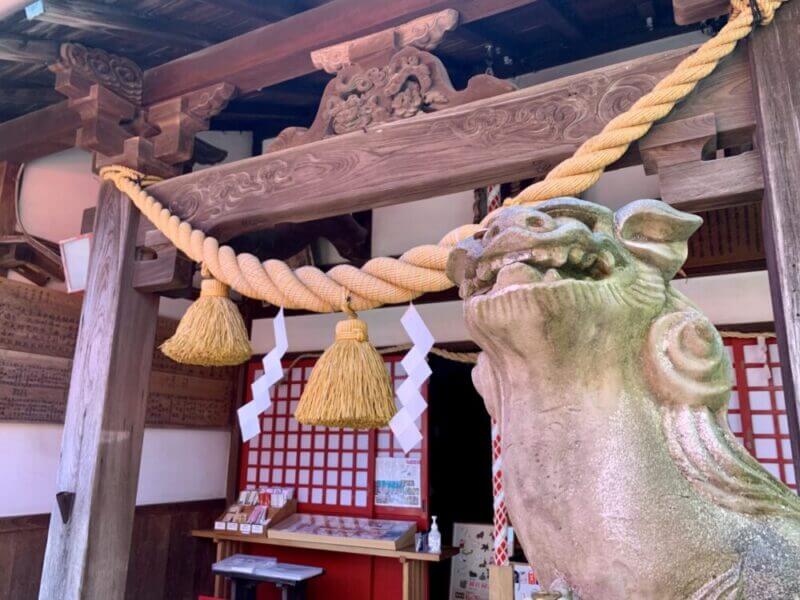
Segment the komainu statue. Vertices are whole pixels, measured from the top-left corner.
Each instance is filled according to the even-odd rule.
[[[450,255],[447,274],[460,285],[468,327],[483,351],[472,376],[490,412],[502,425],[504,478],[511,520],[543,583],[560,597],[588,600],[670,599],[800,599],[800,500],[742,448],[727,427],[726,408],[732,383],[729,358],[712,323],[669,283],[687,257],[687,240],[702,220],[653,200],[636,201],[617,211],[577,199],[561,198],[530,207],[510,207],[498,212],[483,231],[460,244]]]

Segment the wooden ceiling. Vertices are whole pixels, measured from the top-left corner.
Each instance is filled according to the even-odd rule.
[[[130,58],[147,70],[247,32],[327,4],[326,0],[41,0],[29,7],[29,19],[23,9],[0,22],[0,123],[64,99],[53,88],[54,77],[46,65],[55,60],[60,42],[73,41]],[[520,6],[462,25],[447,35],[435,52],[445,63],[456,87],[463,87],[471,76],[491,68],[498,77],[510,77],[685,31],[675,24],[670,0],[534,0],[516,3]],[[258,137],[271,137],[289,125],[308,126],[313,119],[323,88],[331,76],[318,70],[238,97],[213,122],[212,129],[244,129],[258,131]],[[381,3],[403,3],[407,0],[375,0],[375,10],[382,10]]]

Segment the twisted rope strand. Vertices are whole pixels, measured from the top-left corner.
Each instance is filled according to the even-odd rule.
[[[349,265],[337,265],[325,273],[315,267],[305,266],[293,271],[286,263],[273,259],[262,262],[251,254],[236,254],[234,250],[175,216],[143,188],[158,181],[125,167],[115,166],[101,169],[101,176],[114,182],[117,188],[130,197],[139,210],[180,250],[196,262],[202,263],[215,278],[245,296],[286,308],[325,313],[339,311],[342,296],[349,295],[353,311],[366,310],[386,304],[405,303],[425,293],[445,290],[453,285],[445,273],[448,254],[455,245],[481,230],[488,217],[479,225],[464,225],[449,232],[435,245],[424,245],[410,249],[397,259],[385,257],[372,258],[359,269]],[[644,136],[655,122],[663,118],[694,89],[697,83],[713,71],[721,60],[732,52],[737,42],[749,34],[754,24],[753,8],[748,0],[731,0],[732,16],[719,33],[682,61],[648,93],[638,99],[627,111],[608,122],[601,132],[585,141],[571,157],[561,162],[542,180],[527,187],[515,197],[506,199],[504,206],[536,203],[560,196],[574,196],[590,188],[608,167],[621,157],[632,143]],[[768,24],[784,0],[756,0],[761,24]]]

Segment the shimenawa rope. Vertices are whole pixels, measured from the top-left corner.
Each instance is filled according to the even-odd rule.
[[[353,310],[364,310],[387,304],[405,303],[424,293],[443,290],[453,286],[445,272],[449,252],[457,243],[481,230],[483,225],[465,225],[452,230],[435,245],[424,245],[410,249],[398,259],[385,257],[373,258],[360,269],[349,265],[339,265],[326,272],[307,265],[293,271],[286,263],[275,259],[262,262],[252,254],[239,254],[173,214],[144,189],[159,179],[145,176],[127,167],[114,166],[101,169],[101,177],[112,181],[173,244],[193,260],[202,264],[214,278],[245,296],[287,308],[324,313],[339,310],[341,296],[348,295]],[[577,195],[592,186],[607,167],[620,158],[633,142],[644,136],[655,122],[665,117],[680,100],[684,99],[753,28],[754,23],[768,24],[784,0],[731,0],[731,17],[719,33],[678,64],[675,69],[626,111],[606,124],[602,131],[584,142],[573,156],[561,162],[544,179],[526,188],[518,195],[505,201],[504,206],[537,203],[554,197]]]

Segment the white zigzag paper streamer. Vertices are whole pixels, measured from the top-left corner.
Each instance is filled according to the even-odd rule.
[[[263,374],[255,380],[251,386],[252,400],[238,409],[237,413],[243,441],[248,441],[257,435],[261,433],[259,416],[271,406],[271,388],[284,377],[281,361],[288,348],[288,343],[283,308],[281,308],[273,321],[275,346],[262,360]]]
[[[400,321],[414,345],[400,362],[407,373],[407,378],[398,388],[396,393],[401,406],[389,425],[403,451],[407,454],[418,443],[422,440],[422,435],[416,425],[416,419],[421,416],[428,406],[420,391],[421,387],[431,374],[426,358],[434,343],[434,338],[414,306],[410,304]]]

